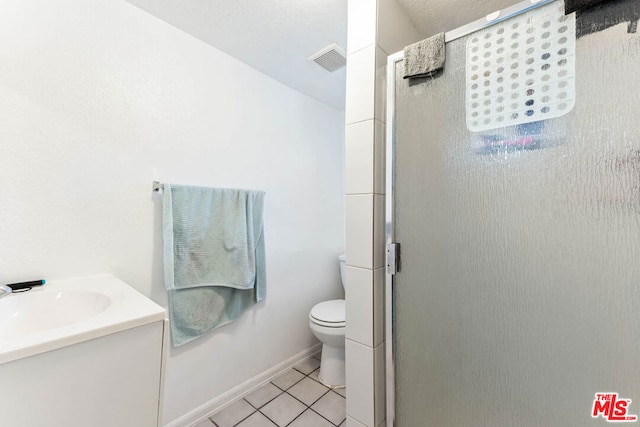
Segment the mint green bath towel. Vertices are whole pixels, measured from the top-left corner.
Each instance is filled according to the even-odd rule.
[[[247,309],[266,297],[266,276],[263,222],[264,192],[232,189],[221,189],[165,184],[163,199],[163,233],[165,284],[169,294],[169,309],[173,346],[179,346],[195,339],[204,334],[237,318]]]

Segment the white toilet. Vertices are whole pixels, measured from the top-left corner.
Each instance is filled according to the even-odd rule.
[[[309,316],[309,324],[312,331],[317,338],[323,343],[319,378],[322,383],[329,387],[343,387],[345,384],[345,300],[340,299],[326,301],[316,304],[311,310]],[[341,280],[344,288],[345,278],[345,255],[339,256]]]

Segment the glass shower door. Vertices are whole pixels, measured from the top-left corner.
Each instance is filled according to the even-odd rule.
[[[467,48],[471,35],[447,43],[445,71],[439,75],[417,81],[402,80],[402,62],[397,63],[395,79],[393,233],[402,248],[401,271],[394,276],[395,425],[400,427],[533,426],[554,427],[607,425],[602,413],[593,419],[595,393],[618,393],[620,399],[632,399],[627,415],[640,415],[640,48],[640,35],[636,33],[638,1],[614,1],[576,19],[574,107],[560,117],[488,131],[471,131],[467,108]]]

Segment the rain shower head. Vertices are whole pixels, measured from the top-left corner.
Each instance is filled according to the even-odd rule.
[[[345,66],[346,64],[346,52],[338,44],[334,43],[317,52],[307,59],[312,60],[325,69],[330,72],[333,72]]]

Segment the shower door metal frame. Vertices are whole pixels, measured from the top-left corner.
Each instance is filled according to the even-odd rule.
[[[396,273],[392,270],[392,266],[399,269],[402,265],[396,265],[395,260],[390,260],[391,245],[396,243],[394,237],[394,201],[393,192],[394,188],[395,114],[395,98],[396,64],[404,59],[404,52],[400,51],[388,56],[387,65],[386,121],[385,150],[386,159],[385,208],[385,241],[386,255],[385,296],[385,383],[386,427],[395,427],[395,365],[394,348],[393,301],[394,277]],[[445,43],[455,40],[555,1],[557,0],[526,0],[507,8],[491,13],[485,17],[445,33]]]

